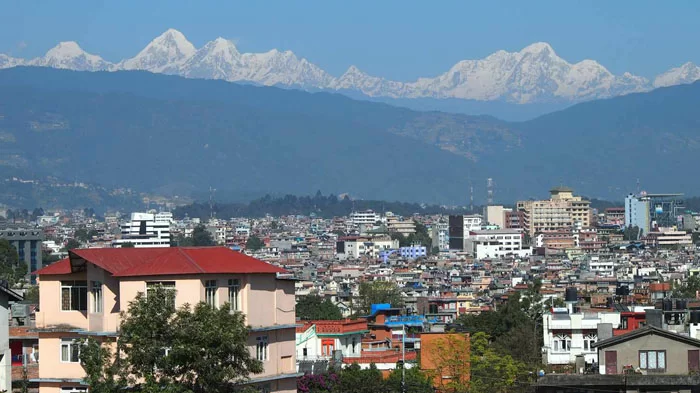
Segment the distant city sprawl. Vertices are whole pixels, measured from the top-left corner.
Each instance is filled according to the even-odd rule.
[[[571,187],[552,186],[548,198],[516,201],[509,205],[451,207],[392,202],[354,200],[350,196],[266,197],[242,204],[206,202],[138,212],[46,209],[3,209],[0,236],[5,294],[12,301],[9,343],[14,379],[44,391],[61,379],[78,392],[84,384],[108,391],[186,386],[195,390],[260,389],[272,391],[345,392],[361,383],[369,392],[496,391],[557,391],[582,384],[603,391],[658,389],[659,374],[677,390],[693,389],[700,369],[700,273],[696,200],[677,193],[632,193],[613,203],[578,196]],[[162,371],[139,385],[134,383],[155,367]],[[201,368],[202,357],[217,358],[215,368]],[[196,349],[223,347],[226,352],[199,353]],[[119,362],[110,354],[119,347],[123,357]],[[222,337],[214,331],[231,331]]]

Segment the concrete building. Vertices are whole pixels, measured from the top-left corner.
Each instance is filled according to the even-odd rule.
[[[411,259],[416,259],[420,257],[427,257],[427,250],[425,246],[418,245],[414,245],[416,244],[406,247],[400,247],[399,252],[402,258]]]
[[[9,311],[10,307],[9,302],[20,301],[22,297],[8,288],[6,285],[0,285],[0,372],[0,390],[8,392],[12,392],[12,357],[9,336],[9,323],[10,315]]]
[[[628,195],[625,199],[625,226],[628,227],[636,226],[642,230],[641,235],[645,235],[651,232],[655,227],[675,227],[679,225],[678,217],[684,212],[684,207],[683,194],[649,194],[644,191],[637,195],[633,194]]]
[[[306,372],[325,371],[323,365],[319,367],[313,363],[322,362],[328,363],[335,356],[340,357],[343,361],[347,360],[348,362],[361,357],[362,336],[369,332],[366,319],[351,319],[335,321],[329,320],[306,321],[296,328],[296,349],[297,371]]]
[[[285,271],[267,263],[223,247],[173,248],[113,248],[72,250],[67,258],[39,270],[40,310],[35,314],[41,354],[38,383],[40,393],[79,391],[86,389],[83,380],[85,373],[74,350],[76,339],[89,335],[107,340],[119,339],[120,313],[127,310],[129,302],[155,285],[164,285],[176,289],[175,303],[177,307],[205,302],[215,308],[227,302],[244,314],[251,329],[248,344],[251,354],[263,362],[264,370],[261,374],[251,375],[250,384],[259,389],[272,392],[296,392],[295,329],[294,281],[277,278]]]
[[[444,222],[438,222],[433,225],[431,229],[432,247],[437,247],[441,251],[449,251],[449,224]]]
[[[336,255],[340,260],[351,259],[356,259],[365,256],[372,258],[377,258],[381,251],[390,250],[399,248],[399,241],[391,239],[391,237],[386,235],[378,236],[354,236],[340,237],[336,244]]]
[[[465,241],[465,251],[469,252],[477,259],[496,258],[500,258],[508,256],[517,257],[525,257],[533,254],[531,247],[523,247],[523,234],[520,230],[514,229],[501,229],[495,230],[471,231],[470,235]]]
[[[353,225],[357,227],[361,226],[365,226],[370,228],[374,226],[376,223],[381,221],[381,215],[371,210],[365,210],[367,211],[353,212],[350,215],[350,219]]]
[[[42,267],[42,243],[44,236],[41,230],[33,228],[7,228],[0,231],[0,238],[8,240],[10,243],[18,252],[19,260],[27,264],[27,277],[32,284],[36,284],[36,276],[32,273]]]
[[[574,196],[572,189],[565,187],[556,187],[550,190],[550,200],[526,201],[517,201],[517,210],[523,212],[523,223],[526,230],[531,236],[544,231],[554,231],[564,229],[569,229],[575,227],[589,227],[591,220],[590,201],[584,200],[579,196]]]
[[[172,215],[169,220],[167,215],[159,214],[156,220],[156,214],[148,213],[132,213],[130,217],[130,221],[121,226],[121,239],[117,239],[112,242],[112,247],[121,247],[124,243],[131,243],[137,248],[170,247],[170,222]]]
[[[386,219],[387,231],[394,233],[399,233],[403,235],[403,236],[407,236],[416,232],[415,226],[415,222],[411,219],[404,219],[395,215],[388,213]]]
[[[501,229],[506,228],[506,213],[512,209],[507,209],[500,205],[490,205],[485,207],[484,208],[484,218],[485,222],[489,225],[494,225]]]
[[[464,250],[465,246],[465,241],[470,235],[471,231],[481,230],[483,218],[481,215],[450,215],[448,227],[449,235],[449,250]]]

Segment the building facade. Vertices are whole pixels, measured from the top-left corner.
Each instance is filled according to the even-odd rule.
[[[140,292],[147,293],[150,286],[161,285],[174,288],[176,306],[205,302],[216,308],[228,302],[234,309],[243,313],[251,330],[248,343],[251,353],[264,363],[264,373],[251,376],[250,383],[263,390],[278,392],[296,392],[295,344],[295,311],[294,282],[277,278],[283,270],[269,264],[223,247],[174,248],[115,248],[71,250],[68,257],[39,271],[40,309],[35,315],[41,354],[38,383],[40,393],[53,392],[86,391],[83,381],[85,374],[76,351],[75,340],[90,335],[112,342],[119,339],[120,312],[127,311],[129,302]]]
[[[32,284],[36,283],[36,277],[33,273],[42,267],[42,243],[44,236],[41,230],[33,228],[7,228],[0,231],[0,238],[8,240],[13,247],[17,250],[20,261],[24,262],[27,266],[27,277]]]
[[[590,201],[585,200],[578,196],[574,196],[572,189],[565,187],[554,187],[550,192],[550,200],[526,201],[517,201],[517,210],[523,212],[523,226],[532,237],[537,233],[545,231],[555,231],[563,229],[568,229],[576,227],[589,227],[591,220]]]
[[[117,239],[112,243],[113,247],[120,247],[127,243],[133,244],[135,248],[170,247],[170,226],[172,217],[161,213],[157,214],[147,213],[132,213],[130,217],[130,221],[121,226],[121,239]]]
[[[501,229],[499,230],[486,230],[472,231],[469,236],[465,241],[465,251],[469,252],[477,259],[496,258],[500,258],[508,256],[517,257],[525,257],[532,254],[532,248],[523,246],[523,234],[520,230],[514,229]]]

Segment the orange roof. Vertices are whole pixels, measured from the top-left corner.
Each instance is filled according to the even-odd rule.
[[[246,273],[257,274],[264,274],[287,273],[284,269],[279,268],[268,263],[224,247],[171,247],[167,248],[106,248],[78,249],[70,250],[69,257],[37,271],[38,275],[63,274],[71,273],[71,267],[84,260],[97,266],[117,276],[125,277],[130,276],[145,276],[164,275]]]

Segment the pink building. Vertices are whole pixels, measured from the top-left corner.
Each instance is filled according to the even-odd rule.
[[[35,314],[41,354],[38,380],[40,393],[55,393],[84,392],[88,389],[82,382],[84,375],[73,340],[90,335],[116,341],[119,335],[120,312],[127,310],[129,302],[140,292],[148,293],[148,289],[156,284],[176,289],[176,306],[206,302],[218,307],[229,301],[233,308],[243,313],[251,330],[248,343],[251,353],[264,363],[264,373],[251,376],[251,382],[263,391],[276,392],[296,392],[295,329],[295,309],[294,282],[276,277],[285,270],[224,247],[201,247],[194,248],[113,248],[72,250],[67,258],[38,271],[40,294],[40,310]]]

